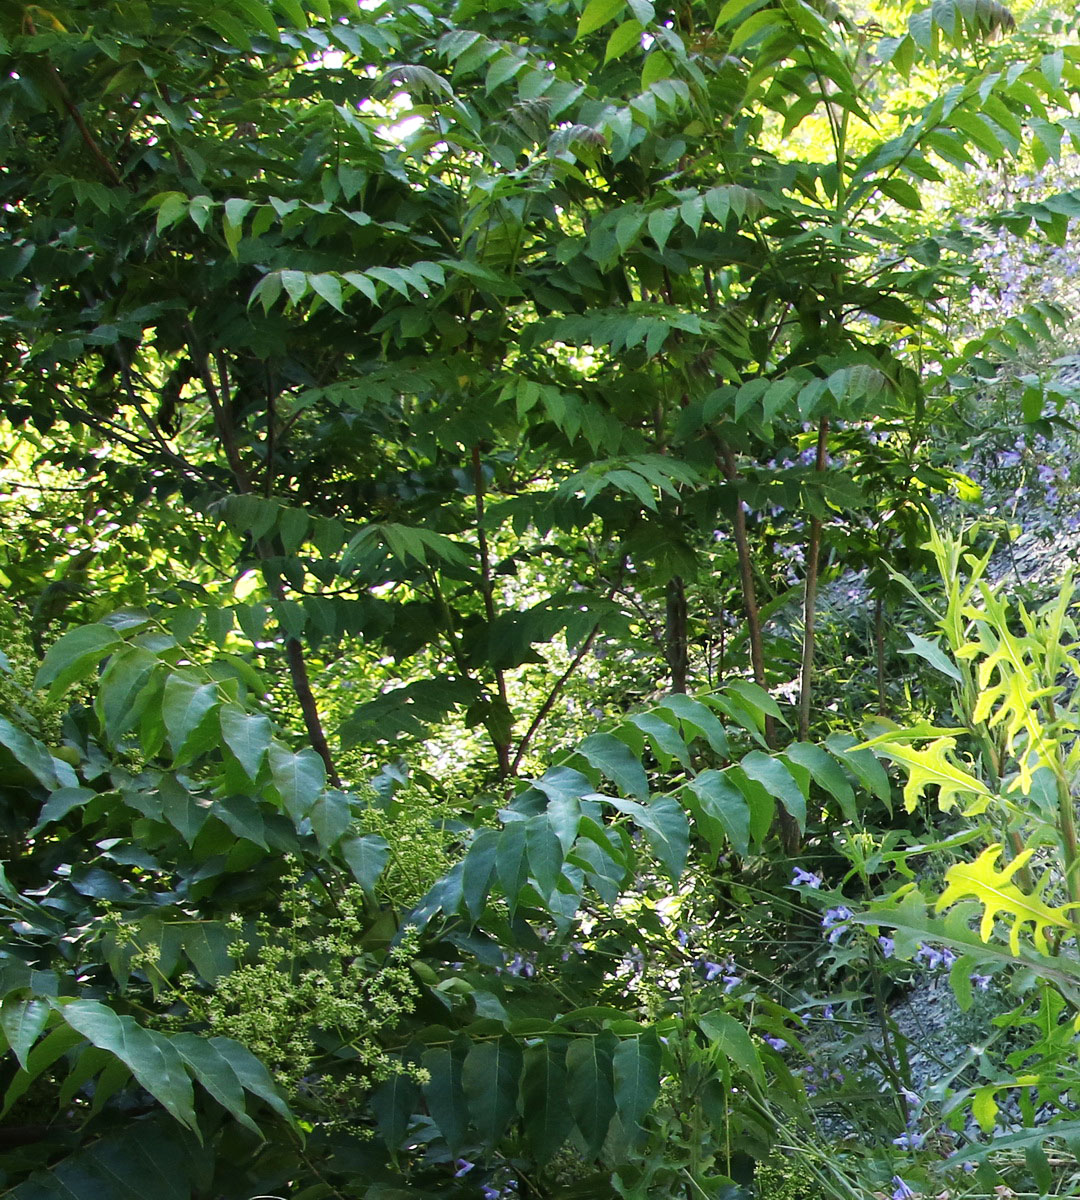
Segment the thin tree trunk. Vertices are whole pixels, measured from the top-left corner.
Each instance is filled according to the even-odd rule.
[[[192,338],[192,358],[198,365],[212,411],[215,425],[238,490],[243,493],[254,492],[253,484],[239,451],[228,407],[228,376],[223,355],[216,356],[220,385],[215,384],[208,360],[195,346],[194,333],[189,327]],[[342,785],[329,747],[310,680],[302,643],[285,633],[285,648],[291,683],[300,707],[309,741],[324,763],[329,781],[335,787]],[[280,602],[285,599],[284,586],[279,575],[271,569],[270,561],[274,556],[270,547],[261,539],[254,545],[267,587],[273,597]],[[273,466],[268,461],[267,468],[268,478]]]
[[[747,531],[745,513],[740,500],[736,497],[733,525],[738,558],[741,588],[748,629],[751,661],[755,682],[765,690],[767,682],[765,670],[763,639]],[[798,854],[800,849],[800,835],[796,819],[781,806],[777,809],[777,824],[781,845],[785,853],[791,856]],[[733,452],[726,442],[721,442],[718,464],[726,479],[733,484],[738,480],[738,471]],[[774,719],[766,713],[765,720],[765,738],[770,749],[777,750],[779,743]]]
[[[687,621],[687,605],[684,580],[677,575],[668,582],[666,592],[665,653],[671,677],[671,691],[677,693],[686,693],[687,687],[689,656]]]

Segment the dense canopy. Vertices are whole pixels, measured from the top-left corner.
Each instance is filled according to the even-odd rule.
[[[1048,366],[1071,336],[1080,58],[1072,14],[981,0],[851,5],[824,0],[433,0],[250,0],[4,4],[0,4],[0,438],[3,442],[0,629],[1,1191],[17,1199],[470,1196],[687,1197],[1060,1194],[1074,1174],[1078,915],[1076,635],[1070,588],[1012,598],[1000,567],[1039,490],[1050,529],[1065,528],[1076,413],[1073,388]],[[983,1047],[930,1082],[890,1012],[922,968],[943,968]]]

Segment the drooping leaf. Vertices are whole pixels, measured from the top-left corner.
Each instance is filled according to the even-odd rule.
[[[798,782],[781,759],[761,751],[754,750],[747,754],[740,762],[740,768],[749,778],[759,783],[780,802],[797,823],[800,830],[805,831],[806,823],[806,798]]]
[[[649,1030],[638,1036],[620,1039],[613,1056],[614,1092],[617,1112],[624,1127],[630,1129],[639,1123],[651,1109],[660,1092],[662,1050],[656,1031]]]
[[[818,745],[805,742],[793,742],[784,748],[784,757],[809,771],[815,782],[837,801],[845,818],[854,822],[857,818],[854,791],[836,760]]]
[[[107,654],[122,644],[122,640],[115,630],[103,624],[94,624],[79,627],[66,633],[53,644],[46,654],[35,680],[35,687],[49,687],[51,696],[57,696],[73,683],[87,677]]]
[[[93,1000],[75,1000],[65,1004],[53,1003],[64,1022],[94,1045],[109,1051],[124,1063],[142,1086],[180,1123],[193,1130],[197,1128],[193,1104],[194,1100],[192,1085],[177,1051],[167,1037],[138,1025],[132,1017],[118,1015],[105,1005]]]
[[[180,673],[170,675],[165,685],[162,698],[162,717],[174,756],[179,757],[208,714],[221,702],[217,684],[213,682],[200,683],[195,679]]]
[[[228,704],[221,707],[219,715],[223,740],[251,780],[256,780],[271,743],[272,729],[270,721],[264,715],[249,712],[237,705]]]
[[[385,838],[375,833],[345,839],[340,846],[341,852],[355,879],[367,893],[372,894],[375,886],[390,856],[390,847]]]
[[[718,1051],[753,1078],[762,1087],[765,1081],[764,1067],[754,1043],[744,1027],[731,1015],[718,1009],[702,1016],[698,1022],[702,1031]]]
[[[7,993],[0,1008],[0,1026],[10,1048],[24,1070],[28,1069],[27,1057],[31,1048],[45,1029],[51,1009],[47,999],[36,996],[27,988]]]
[[[567,1102],[566,1042],[562,1039],[547,1039],[540,1044],[526,1049],[522,1090],[525,1118],[523,1125],[524,1133],[532,1152],[540,1163],[548,1163],[562,1146],[573,1129],[574,1120]]]
[[[496,1145],[517,1112],[517,1097],[522,1068],[522,1052],[517,1042],[509,1037],[495,1040],[476,1042],[467,1053],[462,1069],[462,1084],[472,1122],[483,1142],[490,1147]]]
[[[719,824],[734,850],[741,855],[748,854],[750,835],[750,811],[745,796],[723,771],[708,770],[702,772],[689,782],[688,788],[698,797],[703,814]]]
[[[600,733],[591,735],[582,742],[578,749],[588,762],[614,783],[624,794],[641,799],[648,797],[648,782],[644,768],[625,743],[611,734]]]
[[[579,1037],[572,1040],[567,1050],[566,1063],[568,1076],[567,1095],[569,1109],[590,1155],[595,1157],[603,1143],[616,1110],[613,1074],[613,1055],[617,1041],[608,1030],[594,1037]]]
[[[422,1091],[430,1113],[447,1143],[452,1154],[457,1154],[464,1145],[468,1131],[468,1113],[462,1081],[462,1059],[448,1048],[436,1047],[425,1052],[421,1061],[430,1078],[423,1086]]]
[[[288,814],[297,824],[308,815],[325,785],[326,771],[323,761],[315,751],[308,749],[292,752],[275,740],[269,747],[268,754],[272,781]]]

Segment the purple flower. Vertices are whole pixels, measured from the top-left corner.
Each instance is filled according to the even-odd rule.
[[[942,952],[931,946],[921,943],[914,957],[924,959],[928,967],[932,970],[942,965],[944,958]]]
[[[902,1149],[909,1150],[917,1150],[921,1148],[925,1139],[925,1135],[915,1132],[905,1132],[893,1140],[893,1144]]]
[[[724,989],[725,993],[729,993],[742,982],[740,977],[736,974],[730,974],[721,976],[725,985]]]
[[[484,1200],[500,1200],[502,1193],[500,1189],[492,1185],[486,1184],[482,1186],[482,1193]]]
[[[832,1004],[826,1004],[822,1011],[823,1018],[830,1021],[834,1019],[834,1010]]]
[[[895,1175],[892,1178],[893,1185],[896,1185],[892,1195],[892,1200],[910,1200],[917,1195],[899,1176]]]
[[[457,1169],[454,1174],[455,1179],[463,1176],[473,1169],[475,1164],[463,1158],[459,1158],[454,1162]]]
[[[531,978],[535,973],[535,968],[534,964],[519,953],[516,953],[511,960],[505,967],[506,972],[512,976],[527,978]]]
[[[992,976],[986,975],[973,974],[970,978],[971,983],[979,990],[983,991],[987,990],[992,979]]]
[[[806,886],[813,889],[817,889],[821,887],[823,882],[822,876],[818,874],[809,872],[795,866],[792,877],[791,886]]]
[[[895,941],[891,938],[883,935],[878,937],[878,942],[884,958],[889,958],[893,957],[895,950]]]
[[[701,965],[704,971],[706,982],[711,982],[724,971],[724,965],[722,964],[706,960]]]
[[[828,930],[828,941],[834,945],[844,933],[844,923],[854,914],[845,906],[839,906],[827,910],[823,916],[821,924],[823,929]]]
[[[788,1043],[784,1040],[780,1038],[766,1035],[763,1040],[776,1051],[780,1051],[787,1048]]]

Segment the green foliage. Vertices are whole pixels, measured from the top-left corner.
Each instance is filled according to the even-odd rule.
[[[5,500],[0,570],[20,611],[0,674],[5,936],[0,953],[5,1112],[34,1133],[0,1163],[12,1196],[139,1194],[124,1146],[164,1196],[506,1193],[739,1197],[783,1129],[810,1147],[805,1086],[791,1069],[806,1023],[791,1000],[790,857],[800,849],[835,864],[831,832],[864,893],[926,851],[911,829],[930,788],[946,821],[977,818],[991,850],[948,873],[937,918],[912,886],[857,919],[893,925],[905,954],[924,936],[964,947],[964,966],[1021,962],[1068,999],[1076,976],[1060,949],[1075,926],[1080,887],[1071,798],[1078,726],[1058,677],[1078,672],[1069,602],[1017,615],[934,533],[948,604],[938,630],[909,647],[955,687],[956,726],[872,729],[863,742],[826,703],[889,705],[886,614],[921,555],[928,497],[974,487],[933,444],[958,395],[1065,320],[1042,300],[957,346],[951,308],[983,278],[977,257],[1002,228],[1061,241],[1078,209],[1072,192],[999,207],[973,223],[926,197],[954,171],[1075,143],[1076,57],[990,0],[898,12],[893,35],[827,5],[714,3],[346,4],[341,0],[64,4],[0,9],[4,417],[16,475],[42,489],[35,505]],[[865,569],[877,671],[823,672],[815,627],[820,582]],[[1032,1085],[1057,1102],[1066,1090],[1065,1043],[1048,1032],[1031,1062],[973,1087],[975,1116],[989,1126],[999,1090]],[[828,940],[834,972],[871,970],[874,936]],[[893,791],[877,752],[909,769],[900,826],[880,831]],[[736,922],[755,933],[756,978],[727,971]],[[1024,876],[1056,851],[1068,899]],[[812,1175],[834,1195],[856,1195],[840,1168]],[[1009,951],[992,943],[999,913],[1011,918]]]

